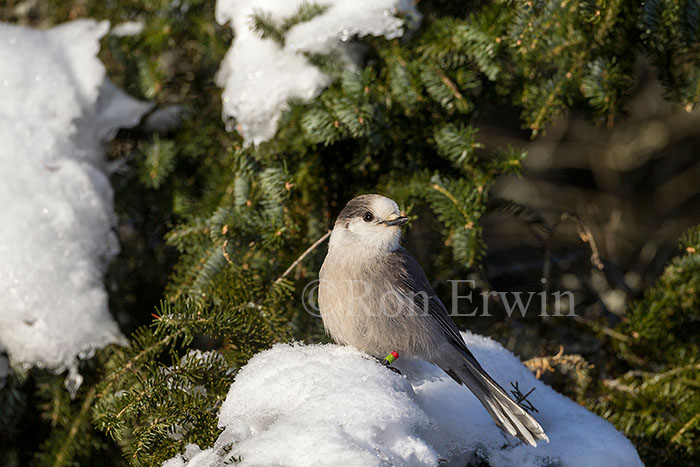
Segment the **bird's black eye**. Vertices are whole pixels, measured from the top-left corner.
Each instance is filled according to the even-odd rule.
[[[370,212],[369,211],[365,213],[364,212],[363,219],[366,222],[372,222],[370,221],[374,220],[374,215]]]

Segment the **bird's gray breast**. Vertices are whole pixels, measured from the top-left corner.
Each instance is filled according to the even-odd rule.
[[[440,338],[434,321],[426,311],[419,308],[412,293],[401,287],[401,275],[405,273],[400,262],[392,255],[350,255],[341,256],[334,252],[329,252],[320,271],[319,301],[320,311],[326,330],[336,342],[354,346],[374,356],[381,358],[392,351],[397,351],[400,356],[414,356],[430,360]]]

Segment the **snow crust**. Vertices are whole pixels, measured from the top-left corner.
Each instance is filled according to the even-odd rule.
[[[437,367],[422,361],[399,359],[395,364],[404,375],[397,375],[355,349],[333,345],[278,345],[253,357],[237,376],[220,411],[219,426],[223,431],[213,447],[204,450],[189,444],[184,452],[165,462],[162,467],[214,467],[234,458],[240,466],[288,465],[293,466],[421,466],[448,465],[462,466],[484,460],[493,466],[642,466],[634,446],[609,423],[540,382],[509,351],[490,339],[463,332],[467,344],[485,368],[503,387],[510,388],[510,382],[518,382],[521,390],[536,389],[528,398],[540,412],[534,415],[548,434],[550,441],[533,448],[503,434],[468,389],[455,383]]]
[[[77,359],[90,356],[96,347],[125,341],[109,312],[103,280],[106,264],[120,250],[114,231],[113,192],[106,172],[107,166],[102,145],[121,127],[135,126],[150,106],[126,95],[106,79],[104,66],[97,57],[99,41],[109,30],[109,22],[78,20],[41,31],[0,22],[0,199],[0,308],[0,347],[4,347],[13,365],[45,368],[58,372],[70,369],[69,389],[75,391],[82,380],[77,373]]]
[[[325,0],[317,3],[328,7],[326,11],[308,21],[297,24],[286,33],[284,47],[271,39],[262,39],[252,28],[254,13],[268,13],[273,21],[280,23],[296,13],[305,0],[216,0],[216,20],[222,24],[229,22],[236,35],[232,46],[226,54],[216,78],[218,85],[223,87],[223,117],[230,132],[234,127],[243,137],[246,143],[258,144],[274,136],[279,118],[289,98],[314,99],[330,82],[330,77],[309,62],[302,53],[327,53],[338,51],[352,63],[346,42],[354,36],[382,35],[390,39],[403,35],[403,21],[394,15],[400,10],[419,18],[412,0]]]

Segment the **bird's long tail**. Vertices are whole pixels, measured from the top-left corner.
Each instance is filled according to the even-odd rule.
[[[536,448],[538,439],[550,442],[543,429],[536,420],[514,401],[510,398],[504,389],[494,380],[485,371],[472,355],[463,354],[458,364],[456,357],[451,365],[440,365],[444,371],[456,381],[467,386],[479,400],[499,427],[504,431]]]

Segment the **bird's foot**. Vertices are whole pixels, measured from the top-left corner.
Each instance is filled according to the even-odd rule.
[[[384,358],[381,362],[385,367],[394,372],[400,375],[401,375],[401,373],[398,369],[391,366],[392,363],[399,358],[398,352],[392,351]]]

